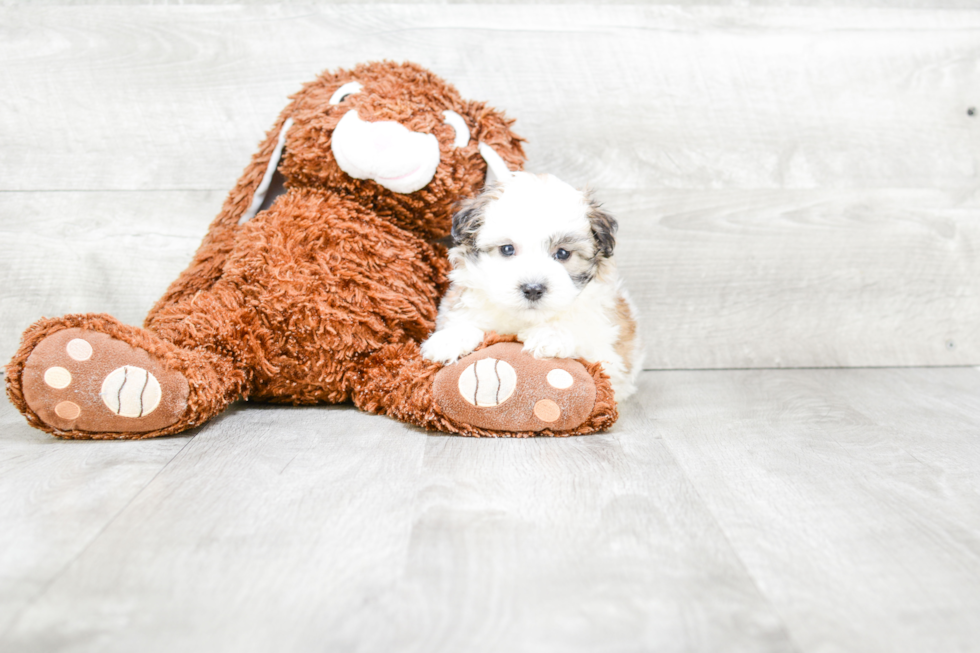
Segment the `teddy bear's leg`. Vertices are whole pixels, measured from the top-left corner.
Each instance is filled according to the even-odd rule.
[[[123,324],[108,315],[87,314],[40,320],[25,332],[20,348],[7,368],[7,394],[32,425],[60,437],[94,439],[152,437],[181,431],[201,423],[219,412],[240,394],[244,378],[228,360],[203,349],[183,349],[147,330]]]
[[[610,383],[599,364],[585,365],[579,361],[564,359],[537,359],[523,351],[520,343],[490,335],[477,351],[452,365],[443,367],[422,358],[415,342],[387,346],[367,360],[361,375],[361,386],[353,392],[354,404],[364,410],[383,414],[429,429],[468,435],[524,437],[535,435],[563,436],[594,433],[612,426],[618,415]]]

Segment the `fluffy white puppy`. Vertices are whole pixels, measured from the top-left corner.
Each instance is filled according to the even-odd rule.
[[[635,392],[635,380],[642,363],[643,352],[637,328],[636,310],[619,280],[613,256],[617,223],[588,192],[580,192],[553,176],[518,172],[488,186],[479,196],[464,203],[453,219],[452,235],[455,245],[449,253],[454,269],[450,275],[451,285],[440,306],[436,330],[422,345],[423,357],[449,365],[478,347],[487,331],[515,335],[536,358],[567,357],[601,361],[619,401]]]

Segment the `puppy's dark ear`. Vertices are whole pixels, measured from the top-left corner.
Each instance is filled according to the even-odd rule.
[[[462,202],[453,217],[451,234],[454,244],[468,251],[475,249],[477,233],[483,224],[483,214],[482,207],[476,204],[476,199]]]
[[[499,196],[500,186],[495,184],[485,187],[482,192],[474,198],[460,202],[453,217],[451,234],[455,245],[462,248],[468,254],[473,254],[477,248],[477,236],[484,223],[486,208],[491,202]]]
[[[596,200],[591,191],[586,191],[586,199],[588,206],[587,217],[591,225],[591,230],[598,254],[605,258],[612,257],[615,246],[615,235],[619,225],[614,217],[602,208],[601,204]]]

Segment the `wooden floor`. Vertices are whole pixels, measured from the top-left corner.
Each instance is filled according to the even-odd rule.
[[[980,375],[976,368],[645,372],[640,394],[609,434],[571,439],[484,440],[432,435],[345,407],[296,408],[242,405],[189,435],[142,442],[64,442],[31,429],[7,403],[0,417],[0,651],[556,651],[978,651],[980,646]]]

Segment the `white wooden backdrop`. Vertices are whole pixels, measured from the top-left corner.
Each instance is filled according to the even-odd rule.
[[[980,158],[980,108],[980,11],[905,9],[923,2],[894,2],[872,8],[757,6],[483,6],[449,5],[294,6],[0,7],[0,351],[8,359],[22,330],[38,316],[104,310],[136,324],[186,263],[222,201],[290,92],[321,69],[381,58],[417,60],[456,84],[466,96],[488,100],[518,119],[517,130],[528,139],[529,168],[595,187],[622,223],[619,254],[628,285],[642,306],[648,368],[979,364],[980,200],[977,193]]]

